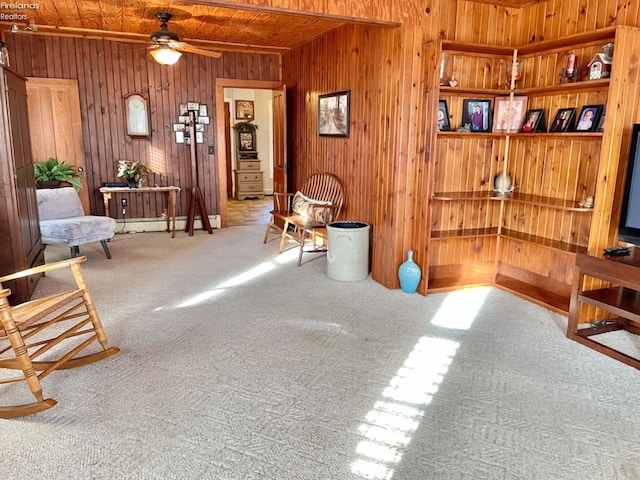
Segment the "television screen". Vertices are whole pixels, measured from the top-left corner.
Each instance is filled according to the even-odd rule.
[[[640,141],[640,124],[634,124],[632,131],[632,137],[626,175],[624,192],[618,233],[618,237],[620,241],[631,243],[635,245],[640,245]]]

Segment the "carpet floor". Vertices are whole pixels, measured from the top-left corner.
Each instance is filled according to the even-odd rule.
[[[297,268],[295,249],[277,256],[277,240],[262,244],[263,225],[252,225],[171,237],[165,233],[121,234],[111,241],[112,260],[106,260],[98,243],[80,249],[89,258],[83,267],[110,342],[122,352],[99,363],[54,373],[42,381],[45,395],[59,401],[53,409],[21,419],[0,420],[0,479],[289,479],[603,480],[640,479],[640,372],[565,338],[566,318],[500,290],[489,287],[422,296],[387,289],[373,281],[339,282],[326,277],[326,256],[305,255],[305,264]],[[0,390],[2,404],[30,401],[25,385],[4,385]],[[40,280],[35,296],[44,295],[72,280],[57,271]],[[67,248],[47,246],[47,262],[68,258]],[[640,353],[640,342],[628,346]]]

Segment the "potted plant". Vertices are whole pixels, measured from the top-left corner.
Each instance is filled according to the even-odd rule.
[[[57,158],[52,157],[47,160],[34,163],[34,172],[37,188],[56,188],[60,186],[62,182],[68,183],[79,191],[82,187],[78,174],[74,167],[64,162],[60,162]]]
[[[147,177],[150,172],[149,168],[137,161],[121,160],[118,163],[117,176],[126,179],[130,188],[138,188],[142,186]]]

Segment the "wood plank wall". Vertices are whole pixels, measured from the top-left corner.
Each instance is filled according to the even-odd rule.
[[[215,77],[278,81],[280,74],[280,59],[278,55],[266,55],[225,52],[220,59],[185,54],[174,66],[164,67],[152,60],[147,50],[139,45],[100,40],[47,36],[14,35],[7,37],[13,69],[25,77],[69,78],[78,79],[83,130],[84,150],[92,213],[102,214],[104,209],[101,196],[96,190],[105,182],[120,181],[116,176],[116,166],[119,159],[139,160],[155,172],[148,179],[147,185],[176,185],[182,188],[178,201],[178,215],[187,215],[187,191],[191,183],[189,146],[175,144],[172,123],[177,122],[178,104],[193,100],[207,104],[211,123],[205,130],[205,143],[198,146],[198,157],[201,162],[201,186],[208,213],[212,215],[218,213],[217,192],[220,187],[218,176],[218,155],[207,155],[207,145],[215,145],[216,132],[215,111]],[[131,93],[140,93],[149,100],[152,136],[148,139],[131,139],[126,135],[123,97]],[[129,217],[138,218],[155,218],[162,215],[164,199],[160,196],[140,195],[130,195]],[[118,207],[112,202],[112,215],[116,216]]]

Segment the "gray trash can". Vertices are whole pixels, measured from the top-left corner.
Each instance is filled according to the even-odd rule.
[[[370,225],[362,222],[348,221],[332,222],[327,225],[327,274],[330,279],[345,281],[357,281],[367,279],[369,272],[369,247]]]

